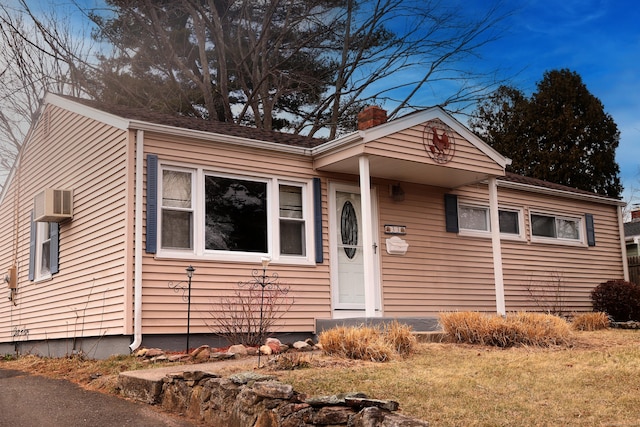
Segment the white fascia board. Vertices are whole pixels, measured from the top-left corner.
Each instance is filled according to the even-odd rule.
[[[100,110],[74,101],[54,94],[48,93],[45,97],[45,104],[51,104],[63,108],[72,112],[101,122],[117,128],[121,130],[125,130],[129,129],[129,120]]]
[[[322,154],[326,152],[342,149],[346,148],[353,145],[356,145],[363,142],[364,131],[357,131],[352,133],[348,134],[336,139],[328,141],[322,144],[311,149],[311,154],[314,156]]]
[[[620,206],[625,206],[626,202],[594,194],[593,195],[573,192],[564,190],[552,189],[533,185],[502,180],[498,179],[497,182],[500,187],[515,189],[549,195],[564,197],[578,200],[594,202],[611,205]]]

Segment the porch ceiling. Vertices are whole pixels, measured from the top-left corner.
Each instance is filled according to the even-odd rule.
[[[368,155],[370,166],[370,177],[375,178],[382,178],[400,182],[408,182],[448,188],[453,188],[487,179],[487,174],[471,171],[442,166],[372,155]],[[359,164],[357,155],[319,167],[318,170],[337,173],[359,175]]]

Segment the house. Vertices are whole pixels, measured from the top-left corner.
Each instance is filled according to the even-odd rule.
[[[635,256],[640,256],[640,210],[635,210],[631,212],[631,221],[624,223],[624,231],[626,246],[626,252],[628,257]]]
[[[279,334],[313,336],[318,322],[328,319],[429,318],[443,311],[470,310],[503,314],[521,310],[547,310],[547,300],[562,301],[562,311],[591,311],[590,290],[604,280],[628,278],[621,211],[624,204],[618,200],[505,172],[510,160],[491,148],[439,107],[428,109],[387,122],[386,113],[376,106],[364,110],[359,117],[359,130],[331,141],[148,112],[48,94],[0,197],[0,270],[6,271],[7,297],[0,300],[0,353],[29,352],[55,356],[83,351],[94,358],[128,352],[142,346],[182,350],[187,332],[196,346],[216,337],[210,327],[211,305],[245,281],[268,260],[267,274],[277,273],[279,283],[288,287],[295,302],[278,324]],[[190,284],[188,303],[178,292]],[[184,272],[190,266],[195,270],[189,280]]]

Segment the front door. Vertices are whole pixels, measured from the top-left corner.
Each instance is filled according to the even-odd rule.
[[[365,291],[363,253],[362,245],[363,227],[361,211],[360,191],[358,187],[335,185],[332,192],[332,253],[332,281],[333,301],[335,317],[362,315],[365,308]],[[374,287],[376,295],[376,308],[379,309],[377,254],[376,254]],[[372,208],[375,213],[375,203],[372,202]],[[374,243],[378,237],[374,235]],[[376,219],[376,214],[371,216]]]

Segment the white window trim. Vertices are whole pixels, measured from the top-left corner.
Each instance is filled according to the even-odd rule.
[[[581,216],[575,216],[546,211],[529,209],[529,218],[531,242],[538,243],[552,244],[570,246],[587,246],[586,237],[586,225]],[[577,222],[578,224],[577,228],[579,233],[579,239],[572,239],[556,237],[555,238],[551,237],[535,236],[533,233],[533,226],[532,215],[552,217],[556,220],[559,219]]]
[[[162,259],[168,259],[218,261],[260,263],[263,257],[270,257],[272,263],[296,265],[315,265],[313,224],[313,197],[309,194],[312,189],[312,180],[299,180],[277,176],[254,174],[249,174],[245,172],[225,169],[211,169],[200,167],[192,167],[170,163],[160,163],[158,170],[159,175],[157,220],[158,226],[158,250],[155,258]],[[205,179],[207,175],[267,183],[267,209],[268,213],[267,234],[267,253],[209,250],[205,250]],[[170,249],[162,248],[162,174],[164,170],[190,171],[192,175],[193,239],[193,249]],[[288,185],[302,187],[303,218],[305,225],[305,255],[280,255],[279,210],[279,185]]]
[[[491,228],[489,206],[476,202],[463,200],[458,202],[458,213],[461,207],[470,207],[485,210],[487,214],[486,218],[487,226],[487,230],[479,230],[463,228],[459,218],[459,230],[458,235],[466,237],[472,237],[491,238]],[[524,209],[510,206],[499,206],[498,211],[505,211],[516,212],[518,216],[518,227],[519,233],[517,234],[500,232],[500,238],[503,240],[526,241],[525,235],[524,216]]]
[[[158,169],[158,175],[157,220],[158,227],[157,232],[158,251],[179,254],[188,254],[193,255],[195,250],[196,245],[195,236],[197,236],[196,227],[196,209],[196,194],[197,188],[196,183],[197,169],[191,168],[168,165],[164,165]],[[192,249],[180,249],[176,248],[166,249],[162,249],[162,215],[164,207],[163,204],[163,173],[165,170],[189,173],[191,174],[191,208],[185,208],[167,207],[171,210],[182,211],[188,211],[192,212],[193,217],[192,217],[194,232],[192,243],[193,247]]]
[[[35,254],[34,277],[34,282],[48,280],[52,278],[51,269],[51,265],[49,265],[49,272],[45,274],[42,274],[43,244],[49,241],[49,251],[51,251],[51,238],[50,236],[51,232],[47,233],[46,227],[51,225],[46,222],[37,222],[36,225]]]

